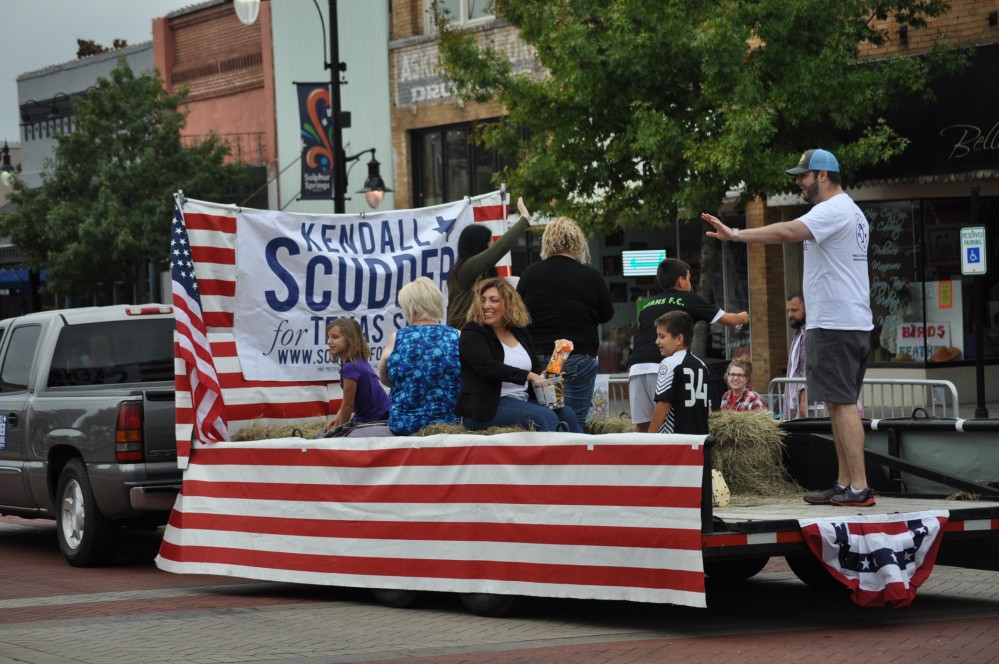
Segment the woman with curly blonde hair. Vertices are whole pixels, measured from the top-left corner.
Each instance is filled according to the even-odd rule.
[[[573,350],[563,367],[565,404],[574,411],[579,422],[584,423],[591,407],[594,386],[598,369],[599,325],[613,318],[614,310],[608,286],[600,273],[588,265],[589,251],[587,237],[577,223],[567,218],[557,218],[546,226],[541,243],[541,262],[527,266],[516,287],[524,300],[532,319],[529,329],[533,343],[546,363],[558,339],[569,339],[573,344]]]
[[[528,381],[534,382],[542,380],[541,372],[544,366],[536,353],[526,328],[531,318],[517,291],[503,278],[495,277],[480,281],[473,288],[474,299],[468,311],[467,322],[460,337],[461,389],[455,411],[466,428],[476,430],[497,426],[517,425],[540,431],[557,431],[562,423],[570,431],[579,432],[580,428],[574,413],[569,407],[553,410],[538,404],[527,389]]]

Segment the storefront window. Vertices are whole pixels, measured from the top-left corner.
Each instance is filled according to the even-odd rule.
[[[960,228],[971,225],[969,199],[937,199],[933,200],[872,203],[861,205],[872,227],[869,257],[871,281],[871,301],[875,325],[870,361],[876,362],[911,363],[922,365],[975,359],[974,325],[976,308],[973,277],[963,276],[961,270]],[[982,304],[985,360],[999,359],[999,257],[994,249],[987,258],[991,271],[982,277]],[[989,227],[997,220],[996,199],[982,199],[977,225]]]
[[[863,203],[862,209],[869,222],[871,234],[868,256],[870,272],[871,306],[875,324],[870,361],[912,361],[922,358],[922,348],[915,348],[913,344],[916,337],[913,326],[922,319],[921,308],[917,313],[912,292],[918,290],[917,279],[920,246],[916,231],[918,227],[919,203],[914,201]]]

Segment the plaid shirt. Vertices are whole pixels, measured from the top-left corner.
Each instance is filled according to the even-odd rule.
[[[723,411],[728,410],[740,412],[746,411],[766,409],[767,405],[761,396],[756,392],[747,388],[742,393],[742,394],[736,398],[731,390],[726,391],[722,397],[719,409]]]

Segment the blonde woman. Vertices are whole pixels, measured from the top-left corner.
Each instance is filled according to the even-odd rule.
[[[457,423],[459,418],[454,414],[460,384],[459,331],[441,323],[444,313],[443,295],[428,277],[421,277],[401,288],[397,297],[408,326],[392,334],[384,350],[383,358],[379,366],[379,376],[383,384],[392,388],[388,425],[394,435],[410,435],[431,424],[439,423],[446,424]]]
[[[601,274],[587,264],[589,257],[588,239],[575,221],[559,217],[546,226],[541,241],[541,261],[531,265],[525,270],[517,285],[517,290],[523,299],[531,316],[531,323],[528,328],[534,345],[546,365],[557,339],[569,339],[573,344],[573,350],[563,368],[565,404],[574,411],[579,422],[585,422],[591,406],[595,381],[598,370],[599,325],[613,318],[614,310],[608,286]]]
[[[528,382],[540,381],[544,366],[539,359],[526,328],[530,317],[519,295],[504,278],[495,277],[478,282],[473,289],[474,295],[460,339],[461,389],[456,410],[466,428],[476,430],[497,426],[517,425],[541,431],[557,431],[562,422],[569,431],[580,432],[579,424],[572,409],[567,407],[551,410],[531,399],[533,392],[528,390]]]

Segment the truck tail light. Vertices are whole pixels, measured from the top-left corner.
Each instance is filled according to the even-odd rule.
[[[116,442],[115,449],[116,461],[120,463],[134,463],[143,461],[143,411],[141,402],[123,402],[119,406],[116,429]]]
[[[151,304],[149,305],[137,305],[129,306],[126,310],[126,315],[131,316],[139,316],[165,314],[173,313],[173,307],[169,305]]]

